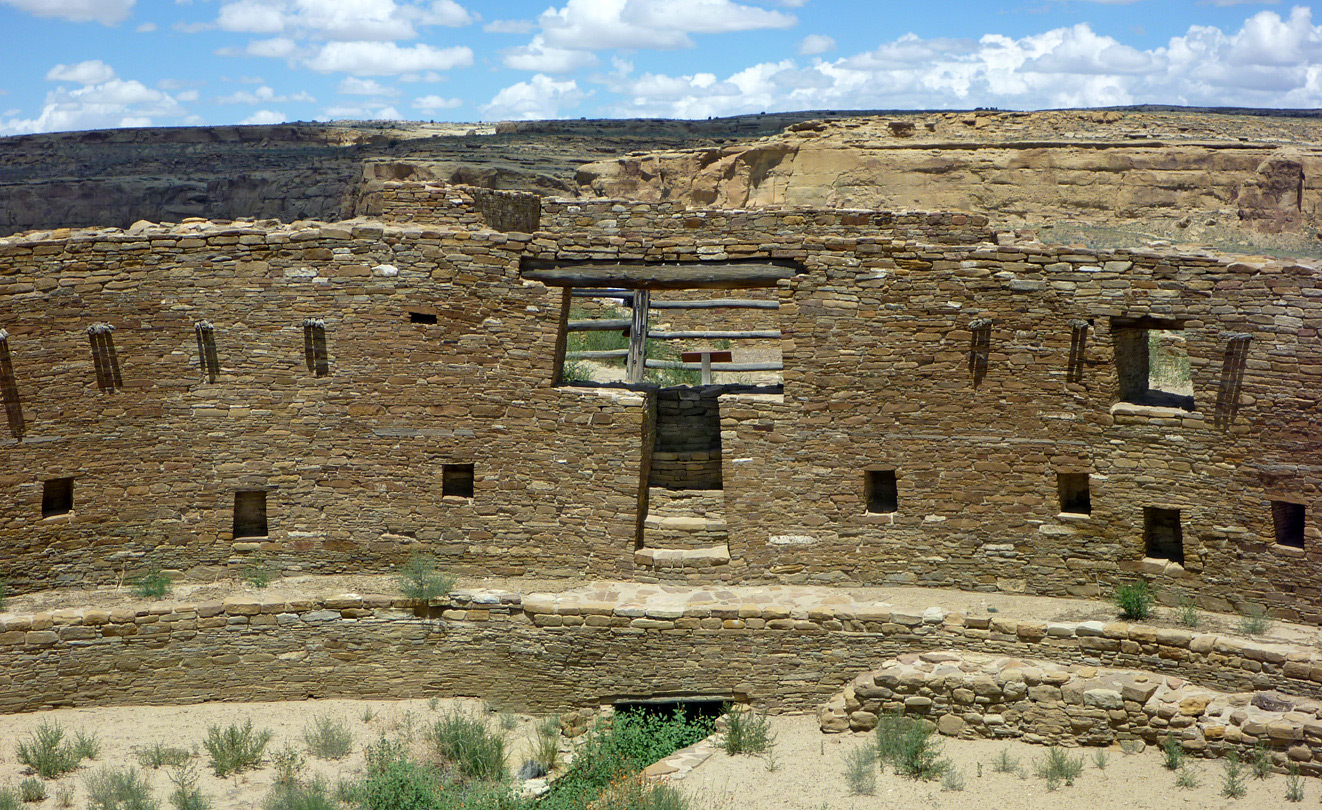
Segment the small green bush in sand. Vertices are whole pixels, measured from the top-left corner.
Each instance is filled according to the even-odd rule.
[[[749,711],[737,710],[728,704],[725,709],[726,726],[719,743],[720,747],[729,755],[747,754],[758,755],[765,754],[774,744],[775,740],[770,728],[770,721],[765,713],[759,714]]]
[[[506,778],[505,741],[503,737],[490,731],[482,720],[456,712],[447,715],[433,724],[426,732],[427,741],[438,758],[456,768],[464,778],[482,781],[499,781]]]
[[[82,759],[94,759],[99,752],[99,743],[94,735],[77,734],[72,741],[66,741],[64,729],[57,723],[43,721],[27,740],[18,744],[16,754],[18,761],[32,769],[35,774],[43,779],[53,779],[78,768]]]
[[[351,753],[353,736],[348,724],[340,719],[323,716],[314,719],[312,724],[306,727],[303,736],[309,752],[318,759],[336,760],[343,759]]]
[[[1113,597],[1115,602],[1120,611],[1122,618],[1137,620],[1147,619],[1150,615],[1155,598],[1147,582],[1140,580],[1133,583],[1116,586]]]
[[[207,738],[202,743],[210,755],[210,764],[216,776],[223,777],[256,767],[262,761],[265,748],[272,736],[271,730],[254,731],[252,720],[247,720],[242,727],[234,723],[223,729],[215,725],[209,726]]]
[[[877,783],[876,750],[874,745],[864,745],[848,750],[845,755],[845,781],[851,795],[875,795]]]
[[[951,767],[951,763],[940,756],[941,750],[940,740],[935,736],[936,729],[931,723],[897,714],[887,714],[879,718],[876,737],[878,759],[882,765],[890,764],[897,773],[908,778],[923,780],[937,779]]]
[[[132,767],[122,770],[106,767],[95,772],[88,777],[85,783],[89,810],[157,810],[158,805],[151,793],[150,786],[142,774]]]
[[[455,577],[436,571],[436,560],[428,555],[415,555],[410,556],[399,570],[397,578],[397,583],[401,593],[411,601],[424,604],[449,593],[455,582]]]

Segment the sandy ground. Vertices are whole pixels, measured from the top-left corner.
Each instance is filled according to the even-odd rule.
[[[876,795],[850,796],[843,775],[846,750],[873,743],[873,735],[823,735],[812,715],[771,717],[776,743],[770,757],[730,756],[718,751],[675,784],[691,798],[693,810],[761,810],[766,807],[817,810],[884,808],[964,808],[1098,810],[1171,810],[1175,808],[1234,808],[1244,810],[1291,807],[1285,800],[1285,776],[1276,774],[1263,782],[1247,777],[1248,796],[1234,801],[1220,796],[1223,766],[1217,761],[1195,761],[1200,783],[1194,790],[1177,788],[1174,773],[1163,769],[1156,748],[1127,756],[1116,747],[1106,748],[1107,768],[1099,770],[1094,760],[1096,749],[1075,749],[1072,753],[1085,757],[1085,771],[1075,784],[1049,791],[1044,780],[1033,774],[1033,764],[1045,755],[1046,748],[1019,743],[942,740],[943,753],[965,777],[964,791],[944,791],[939,782],[915,782],[885,772],[878,776]],[[260,808],[275,779],[269,760],[259,769],[220,780],[209,772],[201,743],[209,725],[253,720],[255,726],[275,732],[268,752],[291,745],[303,751],[302,730],[318,715],[344,718],[355,735],[354,752],[341,762],[309,759],[306,773],[324,776],[331,784],[363,773],[362,746],[383,736],[410,739],[421,749],[422,729],[447,711],[458,710],[485,716],[492,728],[500,728],[500,716],[478,701],[370,701],[324,700],[277,703],[219,703],[174,707],[128,707],[57,710],[0,718],[0,785],[16,785],[26,774],[14,755],[16,744],[42,722],[57,721],[68,731],[96,732],[103,745],[97,761],[46,785],[50,795],[44,802],[25,805],[33,810],[57,809],[56,790],[66,785],[74,789],[73,807],[86,807],[84,781],[98,767],[137,764],[137,751],[157,743],[196,750],[200,787],[214,810]],[[533,735],[534,718],[510,715],[511,766],[522,760]],[[163,809],[171,788],[167,768],[145,772]],[[994,773],[991,762],[1004,749],[1022,765],[1022,774]],[[1318,779],[1304,779],[1305,806],[1316,806],[1322,791]]]

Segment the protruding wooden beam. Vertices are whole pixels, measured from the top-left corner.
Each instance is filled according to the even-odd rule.
[[[630,329],[632,319],[589,319],[569,321],[565,328],[571,332],[596,331],[626,331]]]
[[[780,330],[760,330],[755,331],[653,331],[649,333],[648,338],[663,340],[696,339],[778,339],[782,337]]]
[[[673,263],[611,263],[599,262],[552,264],[526,263],[521,272],[524,279],[539,281],[551,286],[590,287],[614,287],[632,289],[688,289],[699,288],[726,289],[775,286],[779,280],[793,278],[798,270],[795,266],[766,261],[729,263],[707,262]]]
[[[730,308],[777,310],[781,307],[779,301],[771,300],[741,299],[708,299],[704,300],[684,301],[653,301],[651,305],[652,309],[705,309]]]

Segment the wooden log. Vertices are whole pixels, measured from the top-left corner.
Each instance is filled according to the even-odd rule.
[[[631,319],[591,319],[570,321],[566,325],[566,330],[572,332],[595,331],[622,331],[626,332],[630,329]]]
[[[690,339],[778,339],[782,337],[780,330],[757,330],[753,331],[677,331],[673,332],[653,331],[647,336],[652,339],[667,340]]]
[[[783,371],[783,363],[722,363],[712,365],[712,371],[718,372]],[[701,371],[701,364],[670,361],[652,360],[645,360],[646,368],[679,369]]]
[[[621,349],[617,350],[587,351],[573,351],[565,353],[568,359],[590,359],[594,360],[607,359],[616,359],[627,358],[629,354],[628,349]]]
[[[631,300],[633,296],[633,292],[629,290],[616,289],[610,288],[586,288],[582,289],[572,289],[571,296],[581,298],[614,298],[618,299]]]
[[[632,383],[642,383],[645,374],[646,338],[648,331],[648,320],[650,291],[642,288],[634,295],[627,356],[626,373],[627,380]]]
[[[775,310],[780,308],[779,301],[770,300],[740,299],[708,299],[704,300],[684,301],[654,301],[650,304],[652,309],[699,309],[732,308]]]
[[[780,280],[793,278],[797,272],[795,267],[766,261],[729,263],[705,262],[677,263],[614,263],[594,262],[552,265],[543,265],[533,262],[526,263],[520,272],[523,278],[554,286],[589,287],[618,287],[632,289],[680,289],[703,288],[726,289],[749,287],[774,287]]]

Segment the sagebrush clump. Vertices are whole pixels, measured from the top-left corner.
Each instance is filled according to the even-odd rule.
[[[270,730],[255,731],[251,720],[247,720],[242,726],[232,724],[223,729],[215,724],[209,727],[207,736],[203,743],[210,756],[210,764],[216,776],[223,777],[256,767],[262,761],[265,748],[273,736]]]
[[[1138,580],[1137,582],[1116,586],[1113,598],[1124,619],[1144,620],[1149,617],[1156,598],[1145,580]]]
[[[428,555],[415,555],[410,556],[399,570],[397,578],[397,583],[401,593],[409,600],[424,604],[449,593],[455,582],[455,577],[437,571],[435,559]]]
[[[758,714],[751,711],[742,711],[728,705],[725,708],[726,726],[718,744],[727,754],[734,755],[744,754],[759,755],[766,753],[774,744],[775,739],[770,727],[770,721],[765,713]]]
[[[158,810],[158,805],[144,776],[132,767],[121,770],[107,767],[97,771],[87,778],[85,785],[89,810]]]
[[[905,777],[922,780],[936,780],[951,767],[950,762],[941,757],[941,743],[935,735],[936,729],[930,722],[926,722],[900,714],[886,714],[879,719],[876,731],[877,758],[882,767],[889,763],[897,773]]]
[[[340,719],[323,716],[314,719],[312,724],[305,728],[303,737],[309,752],[315,757],[322,759],[337,760],[345,758],[351,753],[353,737],[352,732],[347,723]]]
[[[18,761],[27,766],[42,779],[53,779],[78,768],[83,759],[94,759],[99,753],[99,743],[95,735],[78,733],[72,741],[66,740],[64,730],[58,723],[44,722],[26,739],[18,744],[16,754]]]

